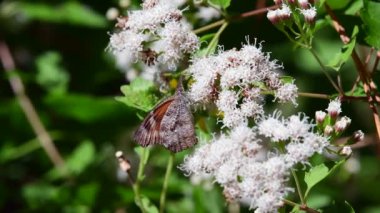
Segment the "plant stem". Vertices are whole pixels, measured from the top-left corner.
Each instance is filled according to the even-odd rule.
[[[21,79],[18,74],[14,70],[16,69],[16,65],[9,49],[6,43],[0,40],[0,58],[5,72],[9,74],[9,81],[12,89],[22,110],[26,117],[33,130],[36,135],[41,146],[44,150],[57,169],[63,174],[67,175],[69,171],[65,167],[65,162],[59,151],[55,145],[50,134],[48,132],[42,122],[37,112],[37,111],[29,97],[26,94],[24,85]]]
[[[218,42],[220,36],[225,29],[228,25],[229,24],[228,22],[224,22],[223,24],[216,33],[208,46],[206,50],[206,56],[210,54],[212,50],[212,48],[216,42]]]
[[[345,93],[341,90],[342,89],[338,87],[330,75],[327,71],[323,63],[322,62],[314,49],[311,48],[309,49],[312,54],[317,61],[320,66],[321,66],[322,70],[330,82],[337,91],[341,95]]]
[[[298,194],[302,205],[305,205],[306,204],[303,196],[299,181],[297,175],[294,170],[295,169],[291,169],[291,172],[294,178]]]
[[[223,25],[225,22],[225,20],[223,19],[218,21],[217,21],[208,25],[204,26],[193,31],[196,34],[198,34],[213,28]]]
[[[160,197],[160,213],[163,213],[165,208],[165,206],[166,194],[169,181],[172,170],[173,165],[175,156],[174,152],[173,154],[172,152],[169,158],[165,175],[165,179],[164,180],[163,186]]]
[[[142,203],[142,201],[140,191],[140,184],[141,182],[144,178],[144,171],[145,167],[146,159],[147,154],[149,154],[147,148],[143,148],[142,151],[140,160],[139,165],[138,172],[135,184],[134,183],[133,187],[135,194],[135,200],[136,204],[140,207],[140,209],[143,213],[147,212],[146,211]]]
[[[238,20],[249,17],[265,13],[270,9],[275,9],[279,7],[277,5],[273,5],[273,6],[258,9],[246,12],[229,18],[228,20],[231,21]],[[198,34],[214,28],[219,26],[223,25],[224,21],[225,22],[227,21],[224,19],[222,19],[207,25],[194,30],[193,32],[196,34]]]

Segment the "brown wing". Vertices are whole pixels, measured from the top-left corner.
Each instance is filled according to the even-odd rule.
[[[161,142],[159,130],[160,131],[161,122],[169,107],[175,98],[171,97],[163,101],[156,106],[146,117],[140,126],[137,130],[134,135],[134,140],[139,144],[144,147],[145,147],[152,144],[159,143]]]
[[[196,140],[192,113],[188,104],[185,99],[187,99],[180,92],[178,95],[177,93],[173,102],[169,107],[161,122],[160,130],[160,134],[162,145],[168,149],[173,152],[179,152],[185,149],[189,148],[193,146],[197,143],[197,138]]]

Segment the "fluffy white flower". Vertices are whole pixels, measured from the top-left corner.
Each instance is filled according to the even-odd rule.
[[[181,12],[177,7],[185,1],[181,0],[176,1],[160,0],[146,0],[142,5],[142,10],[129,11],[127,17],[118,19],[119,23],[117,25],[121,30],[111,35],[109,46],[113,54],[118,55],[120,54],[131,57],[129,61],[137,62],[140,61],[150,66],[156,64],[160,67],[155,71],[166,70],[175,70],[179,64],[187,54],[193,54],[198,48],[198,37],[192,31],[190,26],[183,17]],[[128,63],[124,69],[129,69],[132,64]]]
[[[341,103],[339,99],[337,99],[330,101],[330,102],[327,109],[326,109],[329,114],[332,118],[336,118],[341,112],[342,111],[341,108]]]
[[[230,128],[248,120],[250,118],[256,119],[263,114],[263,95],[260,93],[268,90],[274,91],[276,100],[280,102],[286,102],[290,101],[296,104],[295,100],[297,96],[297,87],[292,83],[282,83],[277,72],[282,66],[278,64],[276,60],[270,60],[269,54],[262,52],[262,45],[255,45],[248,44],[243,46],[240,50],[233,49],[228,51],[223,51],[220,47],[218,54],[200,58],[194,58],[188,71],[192,76],[195,82],[191,86],[189,96],[195,103],[207,103],[214,102],[223,116],[223,125]]]

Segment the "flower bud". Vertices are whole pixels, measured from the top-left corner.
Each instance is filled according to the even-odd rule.
[[[326,117],[326,113],[322,111],[316,111],[315,116],[317,123],[318,124],[323,124],[324,121]]]
[[[345,116],[340,119],[340,120],[335,123],[334,128],[336,132],[340,133],[344,131],[350,124],[351,123],[351,119],[346,116]]]
[[[278,14],[281,20],[283,21],[288,20],[291,16],[292,11],[291,10],[289,6],[285,4],[283,4],[281,9],[279,10],[277,11],[279,11]]]
[[[267,14],[267,18],[271,21],[271,23],[275,25],[280,21],[279,12],[278,13],[279,9],[275,10],[269,10]]]
[[[301,13],[303,14],[305,21],[309,24],[314,24],[315,22],[315,18],[317,14],[316,9],[315,7],[311,7],[310,9],[301,9]]]
[[[310,5],[308,0],[298,0],[298,5],[299,3],[300,8],[305,9],[309,8],[309,4]]]
[[[362,141],[364,138],[364,133],[360,130],[356,131],[355,131],[353,135],[353,139],[355,143],[358,142]]]
[[[116,8],[112,7],[108,9],[106,13],[106,18],[109,20],[116,20],[119,15],[119,10]]]
[[[341,112],[341,103],[338,99],[334,99],[336,100],[331,101],[328,106],[327,111],[329,113],[330,117],[334,119],[334,121]]]
[[[324,130],[324,134],[325,136],[329,136],[333,133],[334,129],[331,127],[333,126],[327,125]]]
[[[342,155],[349,156],[352,154],[352,148],[349,146],[345,146],[338,152]]]

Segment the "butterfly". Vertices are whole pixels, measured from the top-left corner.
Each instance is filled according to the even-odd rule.
[[[195,135],[193,116],[190,107],[188,99],[184,94],[182,82],[180,78],[176,91],[174,95],[156,105],[152,111],[148,114],[134,135],[134,140],[139,144],[144,147],[155,144],[159,144],[170,150],[172,152],[179,152],[185,149],[192,147],[197,143],[197,139]]]

